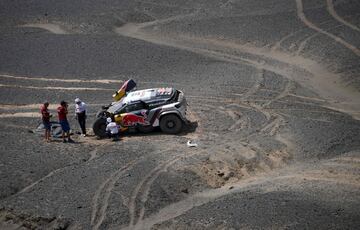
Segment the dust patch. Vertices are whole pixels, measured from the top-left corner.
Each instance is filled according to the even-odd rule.
[[[200,177],[210,186],[214,188],[218,188],[228,184],[234,183],[241,180],[249,178],[263,172],[267,172],[275,168],[280,168],[286,165],[291,156],[286,150],[276,150],[268,153],[258,152],[262,151],[249,146],[243,146],[239,145],[237,148],[237,152],[235,151],[231,153],[227,152],[219,152],[209,156],[206,160],[188,168]]]
[[[125,82],[122,80],[104,79],[85,80],[83,79],[64,79],[54,78],[36,77],[17,76],[2,74],[0,74],[0,77],[5,78],[17,79],[22,80],[31,80],[40,81],[57,82],[76,83],[100,83],[104,84],[115,83],[121,83]]]
[[[25,109],[41,109],[39,108],[43,105],[41,104],[0,104],[0,109],[8,110],[12,110],[12,109],[16,110]],[[47,108],[52,109],[57,109],[58,106],[57,103],[50,103],[49,107]],[[105,104],[89,104],[87,103],[88,106],[101,106]]]
[[[59,25],[52,23],[30,23],[28,24],[27,24],[19,26],[20,27],[40,28],[41,29],[46,30],[54,34],[63,35],[69,34],[70,33],[65,30]]]
[[[17,88],[34,89],[52,90],[60,90],[77,91],[114,91],[113,89],[99,88],[78,87],[42,87],[30,86],[14,85],[10,85],[0,84],[0,87],[9,88]]]

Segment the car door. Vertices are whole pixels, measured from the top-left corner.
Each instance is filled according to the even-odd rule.
[[[150,123],[148,120],[148,111],[146,108],[146,104],[142,101],[127,105],[123,110],[124,114],[121,114],[122,118],[122,122],[124,126],[128,126],[145,125],[149,125]]]

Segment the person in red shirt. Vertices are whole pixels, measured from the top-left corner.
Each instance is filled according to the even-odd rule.
[[[50,119],[51,116],[48,110],[49,102],[46,102],[41,106],[40,111],[42,117],[42,121],[44,126],[45,132],[44,137],[45,135],[45,141],[50,142],[50,132],[51,128]]]
[[[57,109],[58,114],[59,122],[62,128],[62,134],[63,142],[66,143],[68,141],[69,142],[73,142],[73,141],[70,137],[70,126],[68,120],[67,121],[68,106],[67,102],[61,100],[60,105]],[[66,137],[67,139],[67,141],[66,142]]]

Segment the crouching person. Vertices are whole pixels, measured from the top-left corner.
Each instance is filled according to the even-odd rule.
[[[113,139],[113,141],[118,141],[119,139],[119,130],[120,126],[115,123],[117,122],[113,122],[111,118],[109,116],[107,119],[107,124],[106,131],[109,137]]]

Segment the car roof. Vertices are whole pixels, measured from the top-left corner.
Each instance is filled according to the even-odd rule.
[[[165,100],[172,97],[173,94],[175,90],[174,88],[153,88],[151,89],[139,90],[131,92],[124,98],[123,103],[129,104],[130,103],[137,101],[142,101],[146,102],[153,101],[158,99],[161,100]]]

